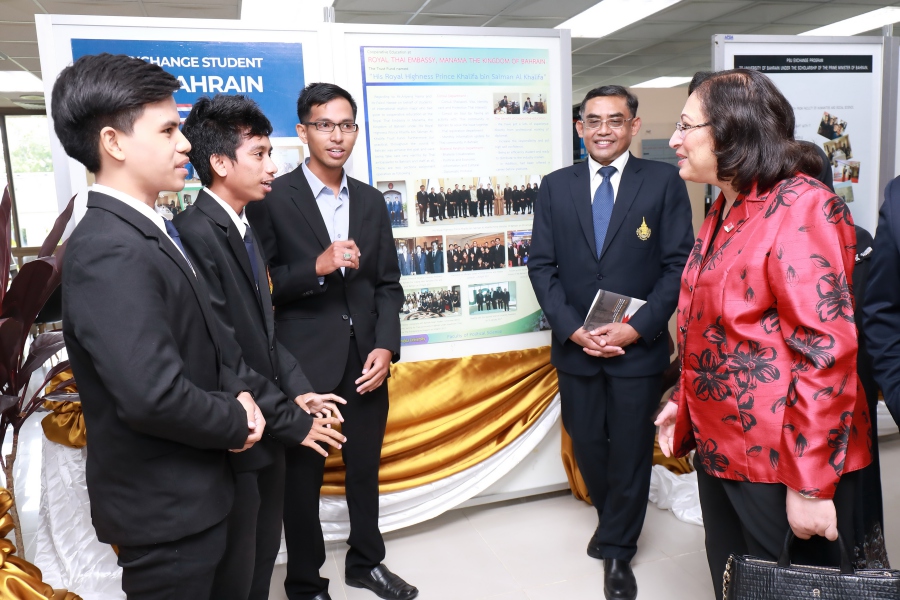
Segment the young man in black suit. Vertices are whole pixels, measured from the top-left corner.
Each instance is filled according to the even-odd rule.
[[[272,573],[280,545],[284,494],[284,445],[304,445],[324,455],[318,441],[339,448],[346,438],[335,429],[341,416],[334,403],[345,402],[334,395],[316,395],[295,358],[275,340],[273,311],[265,264],[243,211],[249,203],[261,200],[270,189],[278,166],[270,159],[272,126],[255,102],[241,95],[198,98],[184,124],[183,133],[191,143],[190,160],[204,186],[193,207],[174,220],[196,271],[205,279],[220,329],[225,364],[250,386],[268,424],[266,438],[251,449],[232,458],[236,489],[235,504],[229,516],[226,553],[219,565],[211,598],[218,600],[268,600]],[[313,418],[310,413],[337,415]]]
[[[573,441],[575,457],[601,521],[588,546],[588,555],[604,559],[606,598],[634,598],[638,591],[630,565],[645,516],[655,429],[652,418],[660,402],[661,374],[670,365],[667,324],[677,305],[680,277],[693,244],[690,203],[684,182],[673,165],[636,158],[627,152],[633,136],[640,130],[637,98],[620,86],[605,86],[589,91],[581,105],[581,119],[576,126],[589,152],[588,161],[550,173],[540,185],[527,268],[538,300],[553,329],[551,356],[559,375],[563,423]],[[647,301],[627,323],[610,324],[590,332],[581,327],[596,293],[600,288]]]
[[[385,546],[378,527],[379,501],[378,478],[381,450],[389,406],[387,382],[391,362],[399,359],[400,341],[399,313],[404,299],[391,227],[379,191],[346,175],[343,168],[357,140],[356,105],[349,93],[333,84],[312,83],[298,97],[298,136],[309,148],[310,157],[299,168],[276,179],[264,201],[248,206],[249,220],[268,258],[279,341],[295,356],[316,391],[335,393],[345,399],[343,431],[352,442],[343,447],[351,530],[345,566],[345,582],[352,587],[368,587],[383,599],[413,599],[419,591],[384,567]],[[326,599],[328,582],[318,575],[326,557],[318,515],[318,502],[325,458],[306,447],[286,450],[287,476],[284,525],[288,551],[286,587],[289,599]]]
[[[158,66],[122,55],[84,56],[61,72],[51,94],[54,129],[68,155],[81,162],[97,179],[88,196],[87,211],[69,239],[63,261],[63,331],[88,430],[87,482],[93,522],[99,541],[118,546],[118,564],[123,568],[122,587],[129,600],[209,598],[217,565],[226,547],[226,519],[235,494],[227,450],[244,451],[260,440],[266,424],[244,382],[222,363],[223,351],[207,288],[187,259],[175,228],[153,210],[159,191],[183,189],[190,145],[179,129],[179,116],[173,95],[180,83]]]

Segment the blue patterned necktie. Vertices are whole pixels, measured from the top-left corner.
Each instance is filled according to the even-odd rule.
[[[245,232],[243,240],[249,258],[254,281],[254,285],[258,291],[259,273],[254,246],[254,239],[251,230],[250,225],[245,223]]]
[[[165,229],[171,239],[180,250],[189,265],[193,269],[189,259],[180,239],[179,233],[173,223],[169,220],[164,218]]]
[[[603,166],[599,170],[602,180],[595,193],[592,205],[592,211],[596,249],[598,259],[601,255],[614,204],[614,193],[611,181],[611,176],[615,173],[617,169],[611,166]]]

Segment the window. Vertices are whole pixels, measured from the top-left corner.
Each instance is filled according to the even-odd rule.
[[[46,115],[9,115],[1,118],[5,118],[17,218],[13,218],[13,223],[18,225],[20,246],[39,246],[51,229],[59,213],[51,155],[48,122]]]

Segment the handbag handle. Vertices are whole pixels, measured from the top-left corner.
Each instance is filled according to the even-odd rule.
[[[855,569],[851,563],[847,549],[842,537],[838,534],[838,542],[840,550],[840,573],[846,575],[855,573]],[[792,530],[789,528],[781,555],[777,563],[778,567],[785,568],[791,566],[790,549],[792,544],[796,538]]]

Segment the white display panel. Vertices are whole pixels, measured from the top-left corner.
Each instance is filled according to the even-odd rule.
[[[882,38],[826,38],[783,36],[736,36],[717,35],[714,41],[717,70],[739,67],[752,68],[765,72],[792,104],[796,117],[795,135],[797,139],[813,142],[825,150],[831,160],[836,192],[845,199],[857,224],[874,234],[880,197],[881,126],[883,79]]]
[[[348,172],[398,199],[404,210],[394,229],[395,245],[415,254],[416,246],[430,247],[436,241],[443,254],[443,272],[415,272],[414,268],[400,279],[413,306],[416,298],[447,293],[461,298],[460,307],[437,318],[413,311],[401,313],[405,360],[487,353],[549,344],[549,335],[529,280],[524,259],[510,258],[511,254],[528,251],[534,204],[494,200],[493,216],[475,201],[478,187],[491,187],[496,198],[501,198],[507,185],[527,189],[553,170],[571,164],[570,105],[570,42],[567,32],[558,31],[337,25],[334,33],[335,73],[358,101],[361,130]],[[422,224],[415,195],[422,184],[438,193],[473,186],[469,194],[478,214],[434,219],[428,211]],[[502,257],[502,265],[448,272],[453,265],[448,249],[484,242]],[[498,292],[511,298],[505,303],[496,301]]]
[[[272,138],[277,162],[288,169],[305,156],[305,150],[292,131],[296,121],[295,109],[291,106],[304,83],[331,76],[330,63],[322,70],[320,32],[314,29],[304,30],[279,29],[236,21],[37,15],[36,20],[45,94],[49,99],[57,75],[79,55],[99,52],[124,53],[156,62],[180,78],[182,89],[175,96],[184,118],[195,96],[222,93],[243,93],[256,100],[264,107],[276,130]],[[56,137],[51,130],[51,145],[59,206],[64,207],[72,195],[85,190],[90,180],[83,166],[66,156]],[[164,195],[180,202],[200,189],[199,181],[190,180],[181,193]],[[76,205],[75,222],[84,212],[85,194],[81,194]],[[302,69],[291,69],[302,56]],[[48,116],[52,117],[48,102]]]

